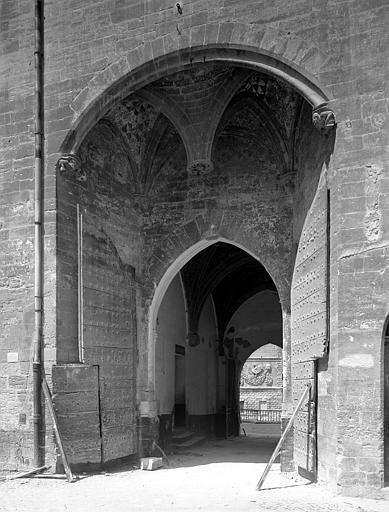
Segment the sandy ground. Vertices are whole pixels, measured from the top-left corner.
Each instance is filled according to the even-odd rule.
[[[389,503],[385,500],[372,500],[335,497],[319,485],[310,483],[299,477],[280,473],[278,464],[274,464],[262,491],[255,491],[255,487],[277,442],[278,431],[268,427],[258,435],[252,426],[245,425],[247,436],[238,438],[205,443],[186,453],[169,457],[170,464],[152,472],[126,468],[119,471],[91,475],[81,475],[77,482],[70,484],[61,477],[46,476],[0,482],[0,512],[63,512],[82,512],[195,511],[200,510],[209,512],[225,510],[237,511],[348,512],[389,512]]]

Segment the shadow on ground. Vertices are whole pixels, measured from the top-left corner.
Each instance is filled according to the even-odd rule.
[[[266,438],[254,438],[247,436],[248,437],[231,438],[206,442],[199,446],[187,452],[169,455],[170,467],[190,467],[200,465],[220,463],[267,463],[271,456],[277,443],[277,440]]]
[[[280,437],[280,425],[276,424],[262,424],[242,423],[240,436],[223,439],[222,438],[204,442],[201,444],[186,451],[172,453],[168,448],[166,452],[168,464],[164,458],[164,469],[172,469],[198,466],[222,463],[234,463],[238,464],[253,463],[267,463],[269,460],[275,448]],[[127,463],[113,466],[100,473],[107,474],[114,474],[122,472],[130,471],[138,467]],[[151,455],[159,458],[162,454],[156,449]],[[275,462],[279,463],[278,457]]]

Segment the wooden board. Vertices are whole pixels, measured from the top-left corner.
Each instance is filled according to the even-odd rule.
[[[53,389],[53,403],[65,453],[70,464],[85,463],[99,463],[101,458],[100,418],[99,407],[99,388],[98,367],[89,365],[66,364],[64,365],[54,365],[52,369]]]
[[[295,418],[294,425],[294,460],[299,469],[302,469],[301,475],[312,481],[316,481],[317,469],[317,427],[316,423],[317,407],[317,364],[314,360],[303,363],[296,363],[293,384],[293,397],[295,404],[309,382],[311,386],[309,394]]]

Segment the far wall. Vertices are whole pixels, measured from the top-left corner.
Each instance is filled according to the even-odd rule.
[[[178,273],[169,286],[162,301],[159,311],[157,321],[157,341],[155,350],[156,398],[159,403],[159,415],[171,414],[174,408],[175,386],[175,345],[186,346],[186,322],[184,298],[182,287],[179,275]]]
[[[254,352],[247,360],[243,366],[241,374],[240,385],[240,403],[242,407],[246,409],[267,410],[282,410],[282,349],[272,344],[267,344]]]
[[[216,413],[217,366],[217,358],[216,325],[213,304],[210,296],[208,296],[201,313],[199,323],[198,332],[200,340],[200,344],[194,347],[187,346],[186,351],[186,373],[187,377],[186,381],[187,397],[186,403],[188,415],[210,415]]]
[[[253,351],[269,343],[282,347],[282,313],[277,292],[270,290],[264,290],[256,294],[244,302],[233,315],[227,326],[225,336],[225,341],[234,341],[234,352],[242,365],[253,352]]]

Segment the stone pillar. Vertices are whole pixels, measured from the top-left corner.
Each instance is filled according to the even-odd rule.
[[[293,456],[294,446],[294,438],[293,427],[292,427],[285,440],[283,444],[280,457],[281,471],[284,472],[294,472],[295,468]],[[285,429],[290,418],[288,417],[281,417],[281,430],[283,433]]]
[[[155,401],[140,402],[140,413],[138,427],[139,456],[142,457],[150,456],[153,450],[153,445],[154,441],[158,441],[159,433],[159,422],[157,412],[157,402]]]
[[[387,258],[388,234],[384,227],[384,210],[382,200],[386,179],[386,168],[381,162],[382,154],[378,148],[374,153],[360,152],[356,164],[351,163],[336,175],[337,187],[333,193],[339,205],[338,240],[336,273],[338,281],[337,318],[337,376],[336,399],[337,423],[336,468],[337,488],[343,495],[354,495],[372,496],[383,486],[383,422],[382,379],[382,328],[387,312],[387,293],[388,287]]]

